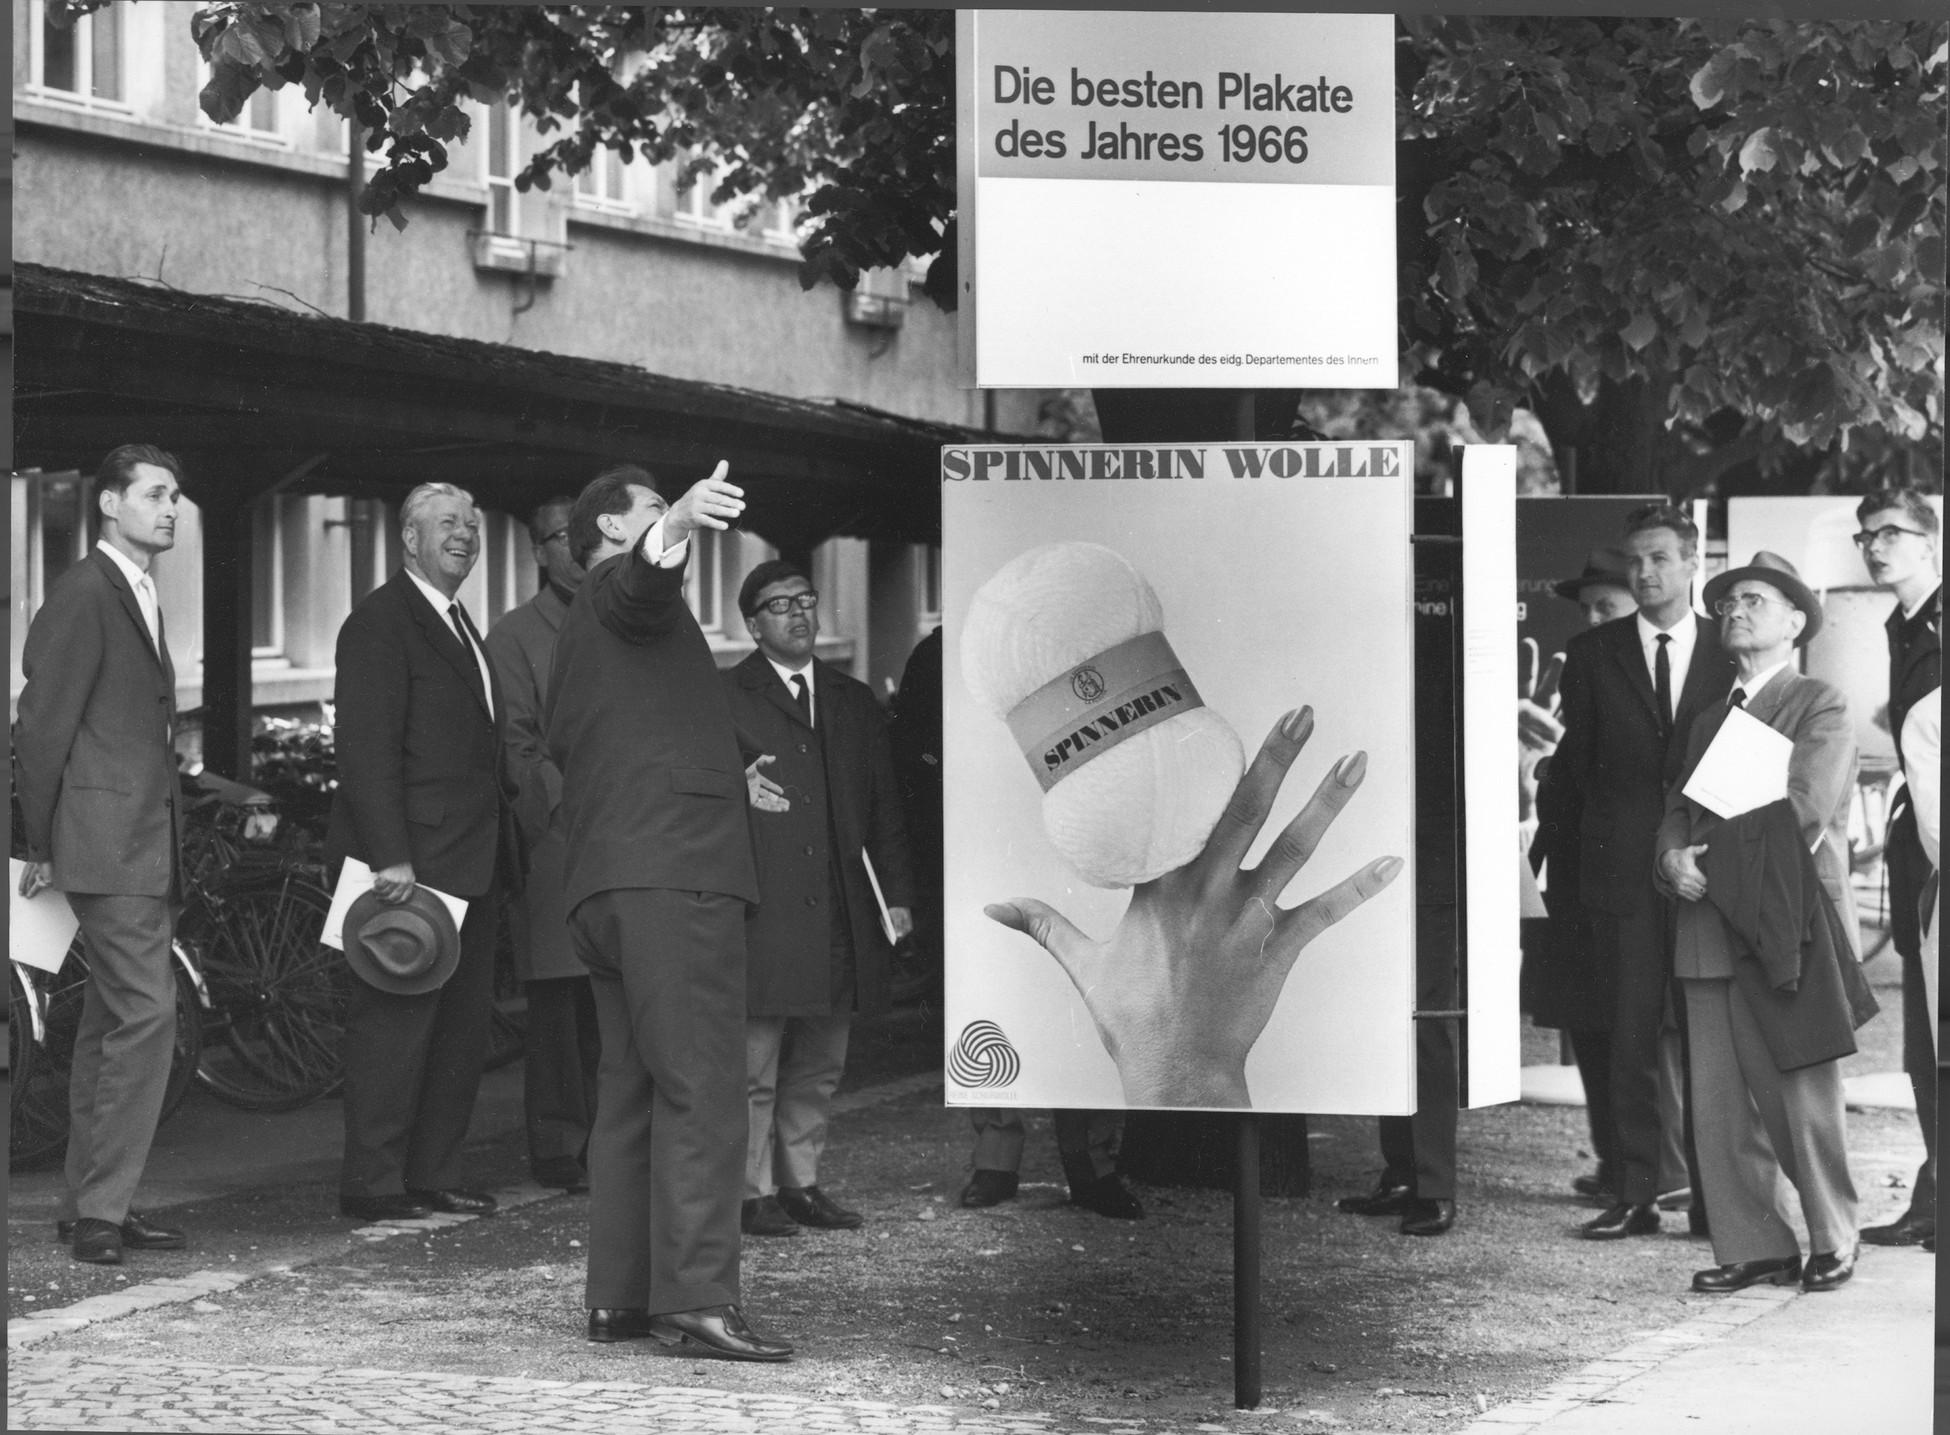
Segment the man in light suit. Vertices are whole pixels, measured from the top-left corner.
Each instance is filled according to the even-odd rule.
[[[693,533],[729,527],[745,506],[722,465],[668,506],[644,470],[626,466],[597,476],[578,497],[569,522],[572,551],[589,569],[558,637],[545,722],[549,752],[561,769],[567,842],[565,895],[576,951],[591,973],[601,1044],[598,1106],[590,1143],[589,1339],[603,1343],[643,1337],[733,1360],[779,1361],[790,1357],[791,1345],[756,1334],[740,1309],[741,1204],[746,1154],[745,922],[758,893],[746,809],[757,751],[742,745],[708,642],[684,600],[684,575]]]
[[[18,890],[31,899],[49,887],[66,895],[87,945],[89,972],[72,1061],[66,1185],[57,1231],[82,1262],[118,1264],[125,1249],[175,1249],[185,1245],[183,1233],[151,1223],[130,1208],[154,1136],[174,1048],[175,1002],[170,946],[180,891],[180,798],[173,747],[175,679],[151,572],[154,558],[173,547],[182,473],[174,457],[150,445],[125,445],[106,455],[96,475],[99,544],[52,585],[26,636],[15,742],[16,775],[28,851]]]
[[[491,1215],[494,1197],[460,1186],[462,1146],[489,1046],[493,975],[501,887],[519,885],[519,840],[503,754],[505,703],[477,630],[456,594],[480,553],[480,518],[470,494],[443,482],[415,487],[401,506],[403,568],[355,606],[337,635],[335,695],[339,781],[327,833],[328,861],[357,858],[373,870],[373,889],[386,903],[404,902],[419,883],[467,902],[458,967],[442,987],[408,996],[353,981],[345,1032],[344,1151],[340,1182],[340,1213],[361,1220],[408,1219],[433,1211]]]
[[[1750,816],[1722,820],[1684,793],[1684,778],[1671,793],[1657,840],[1659,882],[1679,903],[1674,965],[1684,992],[1692,1055],[1694,1123],[1717,1267],[1696,1273],[1692,1286],[1705,1293],[1731,1292],[1759,1282],[1787,1284],[1799,1277],[1805,1290],[1830,1291],[1851,1278],[1856,1254],[1856,1194],[1848,1171],[1840,1061],[1828,1058],[1782,1069],[1766,1035],[1775,1013],[1736,978],[1738,962],[1753,960],[1754,947],[1727,920],[1728,892],[1711,895],[1702,862],[1717,843],[1732,846],[1753,842]],[[1858,961],[1856,915],[1850,886],[1846,827],[1856,770],[1856,747],[1845,699],[1835,688],[1793,670],[1794,650],[1819,631],[1821,607],[1787,560],[1762,551],[1750,564],[1721,573],[1706,586],[1707,603],[1721,615],[1723,644],[1735,659],[1738,675],[1726,702],[1701,715],[1691,730],[1685,772],[1689,778],[1735,707],[1793,741],[1785,787],[1795,829],[1788,845],[1795,858],[1814,843],[1813,867],[1846,947],[1840,960]],[[1804,1271],[1799,1245],[1776,1194],[1782,1173],[1795,1186],[1809,1234],[1810,1254]],[[1795,1005],[1841,999],[1827,996],[1803,954],[1793,990]],[[1714,884],[1725,881],[1726,869],[1715,867]],[[1846,1024],[1846,1010],[1828,1014]]]
[[[585,572],[568,547],[568,524],[573,498],[548,499],[530,516],[530,537],[541,580],[533,599],[506,614],[487,635],[485,644],[506,701],[507,761],[523,784],[522,818],[529,862],[521,899],[507,909],[515,966],[526,988],[527,1018],[523,1047],[525,1117],[531,1172],[538,1184],[572,1192],[587,1191],[585,1148],[594,1110],[598,1037],[588,973],[573,951],[563,899],[565,840],[561,820],[561,772],[546,751],[542,722],[556,638]]]
[[[1733,671],[1713,625],[1692,612],[1690,588],[1698,567],[1698,530],[1679,508],[1651,504],[1629,516],[1623,545],[1638,612],[1577,634],[1569,643],[1561,684],[1564,739],[1551,761],[1549,779],[1569,785],[1565,804],[1578,813],[1579,901],[1590,915],[1594,959],[1611,975],[1616,1004],[1610,1030],[1610,1080],[1617,1186],[1610,1206],[1580,1229],[1587,1239],[1615,1239],[1657,1231],[1662,1128],[1657,1094],[1661,1031],[1670,1003],[1669,903],[1653,887],[1653,846],[1668,789],[1679,774],[1688,729],[1697,715],[1724,699]],[[1688,1221],[1696,1235],[1707,1228],[1706,1210],[1696,1195]]]
[[[793,799],[790,812],[752,823],[761,901],[747,923],[747,1064],[750,1130],[742,1227],[746,1235],[797,1235],[801,1228],[854,1229],[864,1218],[834,1201],[817,1183],[832,1098],[843,1070],[852,1014],[877,1015],[890,1007],[892,949],[862,854],[871,859],[896,940],[912,930],[913,883],[907,838],[884,716],[869,687],[816,657],[819,595],[802,569],[776,558],[756,565],[742,583],[737,602],[757,648],[723,677],[735,722],[776,760],[766,773]]]

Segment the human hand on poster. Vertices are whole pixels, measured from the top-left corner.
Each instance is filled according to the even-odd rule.
[[[1539,668],[1540,651],[1534,639],[1524,638],[1523,643],[1530,676],[1518,699],[1519,771],[1519,821],[1527,823],[1534,818],[1539,781],[1538,770],[1543,760],[1554,753],[1565,732],[1557,715],[1560,709],[1559,685],[1565,663],[1565,653],[1558,652]]]
[[[1047,903],[1025,898],[987,906],[985,915],[1034,939],[1055,957],[1078,990],[1119,1073],[1127,1103],[1134,1107],[1251,1107],[1244,1071],[1248,1055],[1269,1020],[1300,950],[1385,888],[1404,866],[1401,857],[1383,856],[1299,907],[1281,910],[1276,901],[1363,782],[1366,753],[1342,757],[1254,869],[1241,866],[1314,724],[1310,707],[1283,716],[1240,781],[1202,852],[1189,863],[1136,887],[1118,928],[1105,941],[1092,940]]]

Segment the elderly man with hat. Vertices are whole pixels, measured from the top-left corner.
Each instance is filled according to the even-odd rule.
[[[1828,1292],[1851,1278],[1856,1254],[1856,1195],[1847,1165],[1840,1057],[1854,1051],[1853,1029],[1874,1005],[1860,979],[1855,907],[1850,892],[1846,824],[1856,771],[1856,742],[1845,698],[1835,687],[1795,671],[1794,655],[1822,626],[1821,607],[1788,560],[1764,551],[1706,584],[1706,603],[1720,618],[1722,643],[1734,659],[1737,677],[1725,703],[1698,717],[1689,733],[1685,775],[1671,792],[1656,844],[1658,884],[1679,904],[1674,966],[1683,991],[1691,1042],[1695,1138],[1718,1266],[1695,1273],[1694,1290],[1722,1294],[1763,1282]],[[1789,741],[1784,795],[1749,810],[1715,814],[1687,789],[1724,729],[1720,753],[1751,754],[1768,745],[1754,721]],[[1806,1265],[1777,1188],[1783,1174],[1796,1190],[1810,1239]]]

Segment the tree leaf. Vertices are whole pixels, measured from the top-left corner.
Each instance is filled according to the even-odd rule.
[[[1621,332],[1621,336],[1635,352],[1642,351],[1658,334],[1658,326],[1649,314],[1640,312],[1634,314],[1633,318]]]
[[[1739,163],[1743,176],[1758,171],[1766,172],[1774,169],[1779,160],[1775,130],[1770,125],[1752,133],[1740,149]]]

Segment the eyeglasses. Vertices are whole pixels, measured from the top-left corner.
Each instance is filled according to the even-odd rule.
[[[553,531],[544,536],[541,541],[544,546],[550,543],[567,539],[569,532],[568,527],[564,526]]]
[[[800,612],[812,612],[818,606],[819,596],[815,590],[808,590],[795,595],[783,595],[759,602],[758,608],[774,616],[783,616],[795,609]]]
[[[1899,535],[1925,537],[1929,536],[1921,531],[1891,525],[1872,530],[1865,530],[1852,535],[1852,541],[1859,549],[1866,551],[1874,546],[1893,544]]]
[[[1796,606],[1781,599],[1765,594],[1749,592],[1719,598],[1713,605],[1714,611],[1722,617],[1729,616],[1737,611],[1754,612],[1765,604],[1776,603],[1786,607]]]

